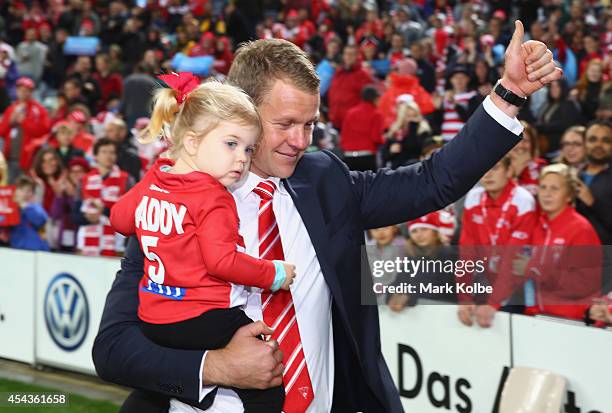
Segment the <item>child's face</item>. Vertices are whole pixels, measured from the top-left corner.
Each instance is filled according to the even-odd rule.
[[[388,245],[394,240],[396,233],[396,228],[393,226],[387,226],[389,227],[384,227],[371,230],[371,236],[376,242],[377,246],[383,246]]]
[[[17,204],[21,204],[30,202],[33,198],[34,193],[31,187],[26,185],[27,186],[16,187],[14,195],[14,199]]]
[[[430,228],[417,227],[410,231],[410,236],[413,241],[417,246],[422,247],[426,247],[434,245],[436,240],[436,231]]]
[[[60,146],[64,147],[68,146],[72,143],[74,135],[73,131],[67,128],[60,128],[57,133],[56,137],[58,142]]]
[[[76,184],[76,183],[80,182],[85,175],[86,173],[85,169],[79,165],[75,165],[70,168],[69,173],[69,177],[72,182]]]
[[[259,133],[257,128],[228,121],[223,121],[217,127],[201,139],[193,160],[197,168],[201,171],[209,174],[226,187],[238,182],[248,171]]]

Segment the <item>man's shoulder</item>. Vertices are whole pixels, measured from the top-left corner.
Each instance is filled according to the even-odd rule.
[[[333,153],[327,150],[322,150],[313,152],[305,153],[301,160],[300,160],[296,169],[296,173],[302,170],[307,169],[309,173],[317,172],[322,173],[320,168],[336,168],[343,165],[342,161]]]
[[[345,164],[333,153],[326,150],[306,153],[299,162],[294,173],[289,180],[305,180],[313,183],[324,182],[337,182],[341,179],[349,179],[349,171]]]

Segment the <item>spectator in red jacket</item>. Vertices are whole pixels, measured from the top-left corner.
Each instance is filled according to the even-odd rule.
[[[516,252],[516,248],[508,248],[508,246],[520,247],[529,243],[529,236],[535,223],[535,199],[527,190],[515,184],[512,179],[511,159],[507,155],[484,175],[480,181],[482,185],[473,189],[466,195],[460,240],[461,254],[464,259],[482,259],[483,255],[487,256],[487,276],[494,289],[493,294],[497,289],[496,284],[501,282],[500,276],[502,265],[512,260],[510,253]],[[473,305],[474,297],[467,294],[458,294],[459,301],[463,303],[458,309],[458,315],[461,322],[471,327],[474,315],[480,327],[489,327],[501,300],[495,300],[494,305]],[[504,290],[503,299],[508,298],[514,289],[505,287],[508,283],[498,288]],[[467,274],[458,278],[458,282],[471,283],[472,274]],[[481,246],[487,246],[486,250],[481,250]]]
[[[583,320],[585,311],[594,299],[600,296],[601,280],[601,261],[600,240],[593,227],[586,218],[578,213],[573,206],[575,200],[578,181],[575,170],[563,164],[554,164],[542,169],[538,199],[541,211],[538,222],[532,234],[532,245],[549,247],[537,249],[526,267],[525,275],[536,280],[537,298],[536,306],[530,307],[525,311],[529,314],[546,314]]]
[[[403,59],[398,62],[396,66],[396,71],[389,74],[388,79],[388,87],[381,97],[379,105],[379,109],[384,115],[384,124],[386,129],[396,120],[397,114],[397,98],[401,95],[408,94],[412,95],[422,115],[428,115],[435,110],[431,95],[421,86],[419,79],[416,75],[418,68],[417,62],[412,59]]]
[[[123,82],[121,76],[117,73],[113,73],[111,70],[108,53],[101,53],[96,56],[95,60],[96,72],[93,73],[92,77],[98,82],[101,92],[101,96],[98,102],[97,107],[98,111],[102,111],[106,110],[107,105],[110,100],[114,98],[119,98],[121,95],[123,87]]]
[[[67,119],[68,121],[76,132],[72,145],[77,148],[88,154],[91,150],[95,141],[95,137],[88,132],[89,114],[85,106],[74,110],[68,115]]]
[[[363,88],[361,92],[362,102],[352,108],[347,112],[343,122],[340,140],[341,146],[344,152],[344,160],[351,170],[356,170],[363,171],[376,169],[376,153],[379,146],[384,143],[383,134],[384,129],[383,122],[383,116],[377,109],[376,104],[379,97],[378,91],[372,86],[368,85]]]
[[[34,82],[26,77],[22,77],[17,80],[17,101],[10,105],[4,113],[0,122],[0,141],[3,141],[3,150],[9,166],[9,178],[12,180],[16,178],[20,170],[26,170],[30,168],[34,150],[26,150],[30,142],[48,133],[50,129],[50,123],[47,111],[39,102],[32,98],[32,93],[35,87]]]
[[[213,67],[216,72],[223,75],[227,75],[228,72],[234,57],[232,51],[230,40],[227,36],[221,36],[216,39],[215,44],[215,49]]]
[[[329,118],[336,128],[340,128],[343,124],[344,118],[348,110],[361,102],[360,92],[364,86],[372,83],[372,79],[368,73],[363,69],[358,61],[359,52],[357,47],[352,45],[347,45],[344,49],[342,58],[343,62],[342,66],[337,68],[333,77],[328,94],[329,112]]]

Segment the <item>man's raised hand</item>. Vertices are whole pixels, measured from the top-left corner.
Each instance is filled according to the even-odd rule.
[[[513,36],[505,54],[505,63],[504,74],[502,78],[502,85],[516,94],[522,96],[528,96],[554,80],[561,78],[563,74],[562,70],[555,65],[552,52],[547,48],[545,44],[539,41],[531,40],[523,42],[524,33],[524,29],[520,20],[515,21],[515,29]]]

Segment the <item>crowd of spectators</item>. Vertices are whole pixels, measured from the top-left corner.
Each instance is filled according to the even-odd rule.
[[[0,3],[0,243],[18,248],[72,252],[90,255],[120,255],[124,240],[108,226],[109,210],[117,199],[134,184],[165,149],[164,141],[142,146],[137,140],[138,132],[147,126],[152,90],[159,86],[154,75],[181,69],[181,62],[204,62],[199,58],[210,57],[210,64],[201,75],[224,79],[239,43],[258,38],[287,38],[309,54],[321,79],[321,113],[309,150],[332,149],[353,169],[396,168],[418,162],[451,140],[494,87],[503,67],[504,54],[516,18],[524,22],[527,37],[546,43],[564,72],[564,77],[533,95],[519,115],[525,129],[522,142],[461,201],[416,222],[373,234],[374,239],[388,240],[403,232],[409,253],[433,248],[441,255],[449,253],[437,247],[452,244],[534,244],[542,227],[551,224],[557,216],[549,213],[552,207],[563,207],[564,226],[577,225],[590,235],[587,240],[566,234],[567,245],[612,245],[612,130],[612,9],[607,2],[564,0],[166,0],[7,0]],[[473,209],[491,208],[494,228],[501,217],[510,223],[503,233],[478,228],[479,216]],[[491,309],[469,304],[462,315],[467,322],[471,314]],[[391,308],[404,308],[410,297],[390,297]],[[524,235],[513,241],[511,226],[516,225]],[[94,39],[94,49],[74,47]],[[608,313],[597,306],[597,319]]]

